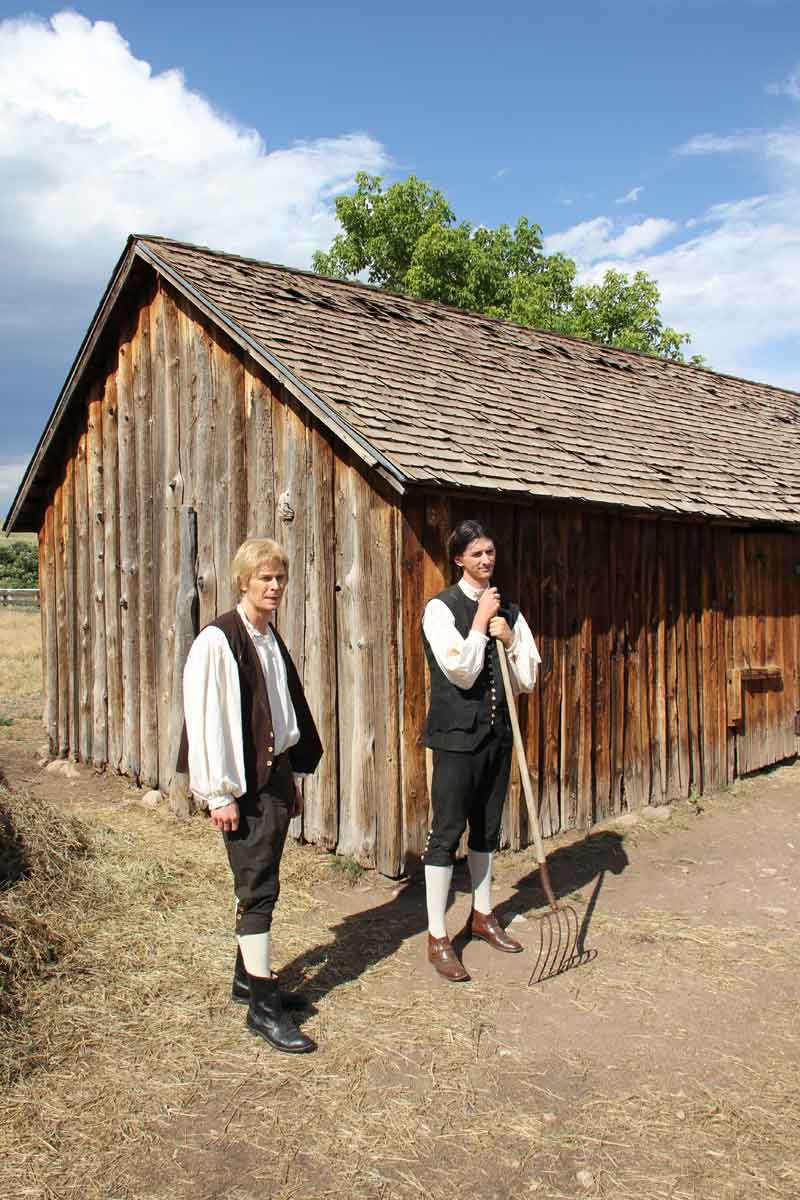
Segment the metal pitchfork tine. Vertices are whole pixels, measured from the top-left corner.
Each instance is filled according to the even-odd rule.
[[[526,804],[530,828],[533,834],[541,884],[550,910],[534,918],[539,927],[539,948],[537,958],[528,982],[528,986],[554,977],[587,960],[589,956],[579,951],[580,924],[577,913],[572,906],[558,903],[553,892],[541,836],[536,803],[533,794],[504,645],[497,639],[496,645]]]

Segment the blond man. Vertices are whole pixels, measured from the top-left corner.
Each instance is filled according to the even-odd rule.
[[[305,1053],[316,1049],[314,1042],[297,1028],[288,1011],[302,1007],[302,999],[281,992],[271,968],[270,937],[273,913],[279,894],[279,868],[291,818],[303,811],[299,780],[316,769],[323,750],[296,669],[272,622],[288,584],[288,559],[280,545],[271,539],[253,538],[240,545],[230,569],[240,603],[204,628],[191,647],[184,671],[185,734],[180,766],[189,773],[191,790],[206,802],[215,828],[222,832],[234,880],[238,945],[232,999],[248,1005],[247,1026],[275,1048],[286,1053]]]

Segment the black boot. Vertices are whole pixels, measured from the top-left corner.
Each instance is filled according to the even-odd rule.
[[[246,971],[240,949],[237,949],[231,996],[233,1002],[245,1005],[250,1003],[250,991],[249,978]],[[299,1011],[309,1008],[310,1004],[307,997],[301,993],[292,993],[281,991],[280,996],[282,1007],[288,1011]]]
[[[277,979],[249,976],[250,1000],[246,1023],[250,1030],[263,1038],[279,1051],[290,1053],[307,1053],[316,1049],[316,1044],[296,1027],[290,1016],[283,1010]]]

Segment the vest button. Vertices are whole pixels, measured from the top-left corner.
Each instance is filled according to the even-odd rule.
[[[267,761],[267,765],[269,766],[273,765],[273,761],[272,759],[268,759]]]

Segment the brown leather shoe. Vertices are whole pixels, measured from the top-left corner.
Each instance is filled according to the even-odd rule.
[[[494,913],[484,914],[472,909],[463,932],[465,938],[477,938],[483,940],[497,950],[508,953],[521,953],[525,947],[506,933],[499,923]]]
[[[457,955],[448,937],[434,938],[428,933],[428,960],[442,977],[452,982],[470,981],[470,977]]]

